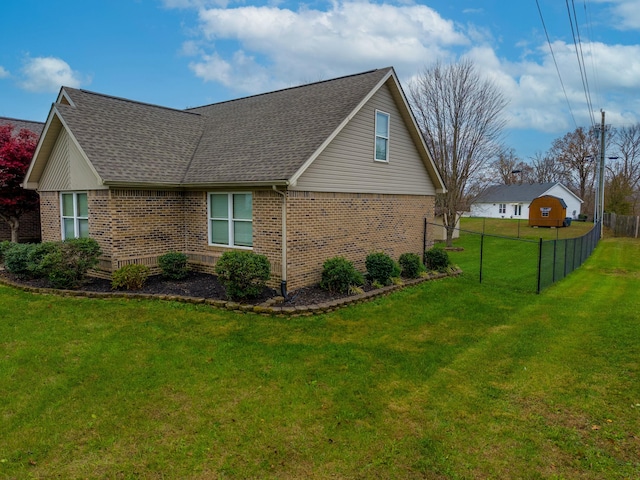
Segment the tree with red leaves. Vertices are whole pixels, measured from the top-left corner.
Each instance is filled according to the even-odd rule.
[[[38,135],[26,129],[21,129],[17,134],[13,136],[13,125],[2,125],[0,129],[0,218],[9,225],[11,232],[11,242],[18,242],[18,230],[21,216],[25,213],[37,209],[39,202],[39,195],[34,191],[26,190],[21,186],[37,145]]]

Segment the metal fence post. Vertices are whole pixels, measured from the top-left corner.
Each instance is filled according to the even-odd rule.
[[[479,273],[480,283],[482,283],[483,275],[483,255],[484,237],[484,233],[481,234],[480,254],[480,268]]]
[[[537,289],[537,294],[540,294],[541,290],[541,283],[542,261],[542,251],[543,241],[541,237],[539,240],[539,249],[538,268]]]
[[[423,265],[426,264],[426,257],[427,237],[427,219],[425,216],[424,220],[423,237],[423,246],[422,257]]]
[[[552,282],[555,283],[556,281],[556,271],[557,251],[557,245],[558,239],[554,240],[553,260],[553,265]]]

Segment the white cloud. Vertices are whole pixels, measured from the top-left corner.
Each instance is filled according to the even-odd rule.
[[[22,70],[22,78],[20,85],[23,89],[34,92],[57,92],[62,85],[76,88],[87,81],[77,72],[72,70],[66,62],[61,59],[53,57],[38,57],[28,59]]]
[[[226,7],[228,3],[227,0],[162,0],[162,4],[167,8],[190,9],[196,8],[197,9],[203,8],[211,6]]]
[[[597,0],[598,2],[609,3],[611,4],[611,10],[615,18],[611,26],[617,28],[624,30],[635,30],[640,29],[640,2],[637,0]]]
[[[566,91],[565,97],[547,43],[535,43],[525,34],[514,40],[510,48],[520,53],[507,60],[497,54],[504,46],[486,26],[470,23],[463,25],[442,17],[438,12],[424,5],[402,2],[378,4],[368,0],[333,0],[326,10],[303,5],[296,10],[274,6],[278,0],[266,0],[271,6],[245,6],[230,8],[209,8],[205,6],[228,0],[165,0],[165,5],[199,6],[199,23],[196,35],[184,43],[182,53],[194,58],[189,67],[197,77],[246,93],[259,93],[293,85],[390,65],[395,67],[403,83],[435,61],[454,61],[462,56],[471,58],[482,74],[491,78],[509,101],[507,109],[508,129],[533,129],[554,134],[571,130],[576,127],[567,103],[568,97],[577,126],[588,126],[591,122],[573,44],[557,40],[553,46]],[[640,85],[640,44],[630,46],[582,42],[594,109],[604,108],[612,122],[633,119],[639,122],[640,97],[633,93]],[[636,0],[594,0],[627,12],[629,25],[636,21],[640,24],[640,3]],[[466,11],[471,15],[484,12]]]
[[[370,68],[393,65],[400,69],[409,65],[423,65],[437,58],[451,56],[450,49],[467,44],[468,40],[451,21],[444,19],[431,8],[420,5],[381,5],[365,2],[334,2],[328,12],[301,7],[298,11],[274,7],[244,7],[225,9],[202,9],[199,14],[202,37],[211,43],[210,48],[214,53],[203,53],[201,61],[192,62],[191,69],[202,79],[215,81],[254,93],[282,86],[281,82],[293,83],[304,78],[325,78]],[[226,53],[224,47],[233,44],[232,53]],[[193,52],[193,45],[189,44],[183,50]],[[246,81],[246,75],[257,77],[252,81]],[[259,62],[252,58],[267,59]]]
[[[0,79],[4,78],[8,78],[10,75],[9,71],[7,71],[4,67],[0,66]]]

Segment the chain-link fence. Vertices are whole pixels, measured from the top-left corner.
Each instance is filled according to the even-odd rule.
[[[579,267],[587,260],[597,245],[601,235],[601,228],[599,223],[596,223],[592,229],[586,234],[580,237],[568,239],[543,241],[542,238],[539,243],[539,255],[538,284],[537,291],[538,293],[545,288],[562,279]]]
[[[601,228],[599,222],[586,234],[580,237],[565,239],[544,240],[541,238],[536,240],[503,236],[456,228],[455,234],[454,247],[449,253],[452,261],[460,266],[466,275],[476,276],[481,283],[485,282],[509,288],[515,291],[541,292],[545,288],[560,280],[583,264],[595,248],[600,238]],[[437,228],[442,226],[430,223],[427,228]],[[461,251],[456,251],[456,247],[461,248]]]

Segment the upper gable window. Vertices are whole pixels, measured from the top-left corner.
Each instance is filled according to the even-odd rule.
[[[389,133],[390,115],[381,111],[376,111],[375,124],[375,160],[387,162],[389,161]]]
[[[61,216],[62,240],[77,238],[85,238],[89,236],[88,208],[87,193],[79,192],[61,193]]]

